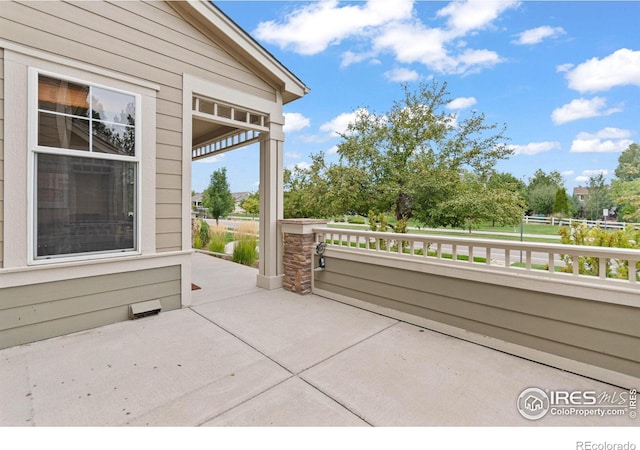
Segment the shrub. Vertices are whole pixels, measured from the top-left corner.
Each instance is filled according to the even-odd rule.
[[[624,230],[603,230],[599,226],[588,228],[585,223],[572,228],[560,227],[559,232],[563,244],[639,249],[640,245],[640,231],[636,230],[631,225]],[[606,277],[628,279],[629,265],[627,260],[607,259],[604,265]],[[594,257],[580,256],[578,260],[578,273],[595,276],[599,276],[600,266],[599,258]],[[567,255],[560,255],[565,265],[561,271],[572,273],[573,269],[573,258]],[[640,263],[636,263],[635,271],[640,269]]]
[[[214,225],[209,228],[209,245],[208,247],[211,252],[224,253],[227,240],[227,232],[226,227],[220,224]]]
[[[209,238],[209,227],[207,222],[202,219],[195,219],[192,223],[193,249],[194,248],[200,249],[207,245]]]
[[[253,266],[258,258],[257,244],[258,244],[257,226],[255,222],[251,221],[241,223],[234,233],[235,244],[232,259],[235,262],[249,266]]]

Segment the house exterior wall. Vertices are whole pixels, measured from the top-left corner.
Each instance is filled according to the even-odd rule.
[[[79,60],[85,63],[158,84],[160,88],[157,94],[156,199],[156,251],[173,251],[181,249],[182,129],[182,75],[187,73],[267,99],[275,100],[275,90],[268,85],[200,32],[189,25],[166,2],[89,2],[65,3],[44,1],[23,3],[3,2],[0,18],[0,38],[62,57]]]
[[[165,267],[46,282],[0,289],[0,349],[24,343],[92,328],[104,324],[127,320],[129,312],[129,305],[150,300],[159,300],[163,310],[178,309],[181,302],[181,272],[180,265]]]
[[[4,50],[0,47],[0,270],[3,266],[3,238],[4,234],[3,230],[4,214],[4,136]]]
[[[195,28],[166,2],[3,2],[0,11],[0,154],[0,347],[29,342],[126,319],[128,304],[159,298],[165,311],[190,304],[190,236],[185,236],[184,204],[187,169],[191,163],[191,149],[185,140],[183,118],[190,105],[183,105],[184,76],[188,75],[270,102],[277,99],[276,90],[206,35],[206,30]],[[27,255],[28,180],[27,159],[17,152],[23,148],[26,154],[26,130],[11,130],[11,184],[2,170],[7,154],[2,142],[8,142],[2,114],[8,101],[26,105],[26,69],[32,62],[40,69],[61,65],[79,73],[95,73],[97,77],[119,79],[139,85],[145,99],[143,121],[153,128],[143,134],[142,180],[151,176],[149,185],[143,187],[140,254],[103,261],[88,259],[82,262],[57,262],[36,266],[30,265]],[[11,118],[12,124],[27,129],[26,113]],[[6,89],[5,76],[8,70],[12,86],[20,85],[19,91]],[[5,60],[8,54],[13,58],[9,70]]]
[[[628,305],[594,300],[603,293],[594,288],[571,286],[548,280],[516,280],[513,276],[482,273],[474,274],[473,269],[457,269],[421,263],[417,266],[365,256],[355,258],[348,253],[327,249],[325,271],[314,273],[314,293],[350,303],[355,299],[355,305],[427,327],[442,327],[441,331],[525,357],[624,386],[631,379],[637,380],[640,376],[640,308],[634,305],[637,294],[618,292],[609,294]]]

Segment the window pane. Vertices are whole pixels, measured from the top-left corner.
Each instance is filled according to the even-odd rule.
[[[78,150],[89,150],[89,120],[54,114],[38,112],[38,145],[42,146]]]
[[[37,154],[37,190],[36,194],[37,216],[37,228],[36,257],[41,259],[51,256],[135,249],[135,234],[136,208],[135,203],[136,163],[88,158],[63,156],[46,154]]]
[[[127,126],[95,121],[93,121],[93,139],[92,150],[96,152],[131,156],[135,156],[135,128]]]
[[[56,79],[43,75],[38,75],[38,109],[53,111],[65,114],[88,117],[89,105],[89,87],[62,80]]]
[[[92,118],[99,120],[113,122],[128,125],[135,125],[135,100],[134,96],[113,91],[95,87],[92,90]]]

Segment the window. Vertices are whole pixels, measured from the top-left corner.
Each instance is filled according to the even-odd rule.
[[[43,73],[37,73],[37,124],[33,135],[34,205],[34,260],[102,253],[137,251],[138,206],[137,202],[139,162],[137,114],[139,99],[137,95]]]

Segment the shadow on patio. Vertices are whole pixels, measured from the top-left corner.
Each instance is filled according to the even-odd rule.
[[[196,253],[193,257],[193,282],[202,288],[193,292],[193,307],[0,351],[0,425],[30,426],[74,425],[251,426],[482,426],[614,426],[637,425],[627,417],[546,416],[534,422],[521,417],[516,407],[517,398],[526,387],[620,393],[618,388],[313,295],[300,296],[281,290],[267,291],[255,287],[256,270]]]

